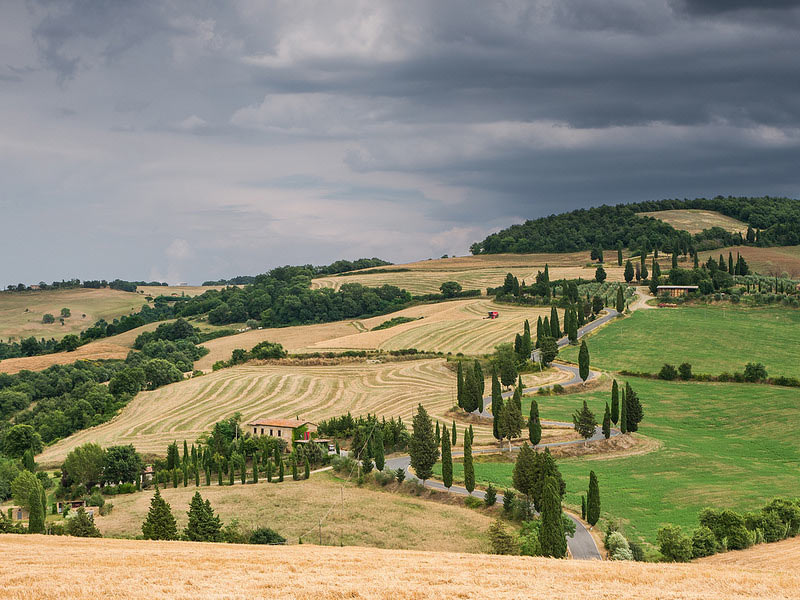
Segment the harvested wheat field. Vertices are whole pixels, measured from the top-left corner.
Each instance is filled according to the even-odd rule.
[[[35,536],[0,535],[0,574],[4,580],[3,597],[11,600],[133,598],[198,599],[240,599],[289,597],[391,599],[490,598],[500,600],[524,598],[595,599],[781,599],[796,598],[800,580],[796,572],[752,570],[746,567],[727,570],[700,564],[677,565],[624,562],[567,561],[551,559],[400,550],[324,547],[307,545],[282,547]]]
[[[414,294],[438,293],[442,283],[446,281],[457,281],[465,289],[479,289],[485,294],[486,288],[501,286],[508,271],[512,273],[521,281],[533,282],[538,271],[544,270],[545,263],[549,265],[551,279],[574,278],[594,279],[596,267],[590,266],[589,251],[565,254],[507,254],[458,257],[418,262],[365,270],[368,272],[317,278],[312,281],[313,288],[329,287],[335,289],[346,283],[357,283],[373,287],[388,284],[403,288]],[[605,267],[609,281],[623,281],[624,269],[607,260]]]
[[[765,544],[759,544],[746,550],[731,551],[700,559],[695,562],[705,566],[726,569],[735,569],[744,568],[748,569],[781,570],[796,572],[797,566],[800,562],[800,537],[795,537],[778,542]]]
[[[110,320],[139,310],[145,302],[143,297],[134,293],[105,289],[76,288],[76,289],[15,292],[0,292],[0,339],[18,339],[31,336],[60,339],[68,334],[76,334],[92,325],[100,319]],[[71,316],[66,318],[63,325],[58,321],[62,307],[70,309]],[[50,324],[42,324],[43,314],[52,314],[56,320]]]
[[[699,252],[701,262],[707,261],[709,256],[713,256],[716,260],[721,253],[727,261],[729,251],[736,259],[737,253],[741,254],[748,263],[750,270],[764,275],[779,276],[785,273],[794,278],[800,278],[800,246],[770,247],[737,246],[721,249]]]
[[[354,415],[373,413],[387,416],[401,416],[410,423],[411,411],[422,402],[431,413],[441,415],[454,405],[455,378],[442,359],[373,364],[355,363],[326,366],[247,365],[223,370],[139,394],[110,422],[79,432],[45,449],[37,460],[45,465],[61,461],[72,448],[89,441],[105,446],[133,443],[139,451],[164,454],[168,443],[176,439],[193,440],[220,420],[241,411],[244,422],[257,417],[287,418],[296,416],[315,421],[351,411]]]
[[[209,290],[218,290],[223,289],[227,286],[217,285],[219,286],[137,286],[137,293],[141,293],[155,297],[160,295],[167,296],[194,296],[199,295]],[[240,286],[231,286],[234,287],[242,287]]]
[[[698,209],[679,209],[675,210],[658,211],[638,213],[642,216],[651,217],[667,223],[676,229],[683,230],[693,234],[699,233],[706,229],[718,227],[732,233],[740,232],[744,234],[748,228],[747,224],[718,212]]]
[[[13,358],[0,361],[0,373],[13,374],[23,370],[38,371],[43,370],[51,366],[69,364],[79,360],[93,360],[124,359],[131,350],[127,347],[103,339],[80,347],[72,352],[63,352],[29,357]]]
[[[331,472],[314,473],[309,480],[292,481],[290,476],[282,483],[266,483],[226,486],[199,487],[202,497],[208,500],[225,524],[236,518],[243,531],[265,526],[271,527],[286,538],[288,544],[297,544],[301,536],[304,543],[318,543],[321,535],[322,543],[328,545],[363,546],[383,548],[455,551],[474,553],[489,551],[487,531],[493,518],[483,512],[469,509],[460,504],[445,504],[387,490],[396,488],[395,484],[380,490],[357,486],[334,477]],[[141,535],[141,526],[149,509],[152,491],[113,497],[114,509],[110,515],[95,519],[104,536],[133,537]],[[197,490],[192,482],[191,486],[161,489],[161,494],[170,505],[181,529],[186,525],[189,502]]]

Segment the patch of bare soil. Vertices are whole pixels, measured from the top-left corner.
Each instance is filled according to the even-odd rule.
[[[551,448],[550,450],[554,457],[560,458],[567,457],[587,456],[591,460],[601,460],[620,457],[645,454],[657,450],[662,444],[658,441],[639,434],[617,435],[611,438],[592,442]]]

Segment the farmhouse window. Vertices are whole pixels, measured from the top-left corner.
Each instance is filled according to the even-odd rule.
[[[261,431],[261,435],[265,434],[264,433],[264,429],[262,426]]]
[[[278,429],[278,437],[281,437],[282,430],[280,429]]]
[[[268,435],[272,436],[274,435],[273,430],[274,429],[270,429],[270,434]]]

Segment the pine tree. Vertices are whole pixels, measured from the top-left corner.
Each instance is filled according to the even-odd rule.
[[[376,427],[373,433],[372,447],[373,449],[373,456],[376,468],[379,471],[383,471],[385,464],[385,447],[382,427]]]
[[[605,439],[609,439],[611,434],[611,416],[608,404],[607,402],[605,406],[605,411],[602,425],[602,429]]]
[[[497,375],[497,369],[493,365],[492,370],[491,407],[493,418],[493,435],[497,440],[501,440],[502,436],[499,431],[498,425],[499,421],[498,417],[502,409],[502,396],[500,382]]]
[[[558,487],[558,483],[554,476],[547,476],[544,483],[542,497],[541,523],[539,537],[543,555],[559,558],[563,558],[566,553],[567,547],[562,516],[561,498]]]
[[[530,416],[528,424],[529,432],[529,438],[533,447],[540,443],[542,435],[542,428],[539,415],[538,404],[536,400],[532,398],[530,410]]]
[[[627,260],[625,266],[624,274],[624,278],[627,283],[631,283],[634,277],[634,270],[632,262],[629,260]]]
[[[580,348],[578,357],[579,361],[579,375],[585,382],[588,378],[590,373],[590,361],[589,352],[585,340],[582,340]]]
[[[621,285],[617,287],[617,291],[615,307],[616,311],[621,314],[625,311],[625,302],[622,287]]]
[[[306,455],[304,463],[304,479],[308,480],[310,477],[310,463],[308,458]]]
[[[433,476],[432,468],[439,457],[438,444],[435,439],[431,420],[427,412],[420,403],[412,421],[412,433],[409,443],[410,463],[416,474],[423,482]]]
[[[538,462],[535,451],[525,442],[521,448],[513,468],[512,475],[512,481],[515,489],[525,496],[526,500],[526,505],[529,506],[532,498],[538,475],[537,462]]]
[[[456,427],[454,419],[452,422],[451,433],[451,443],[452,447],[455,447],[457,442],[457,432]]]
[[[628,432],[627,425],[627,404],[625,396],[625,390],[623,389],[621,393],[620,404],[620,418],[619,420],[620,430],[622,434],[626,434]]]
[[[615,424],[617,424],[619,419],[619,390],[618,385],[616,380],[613,380],[612,386],[611,397],[611,421]]]
[[[157,487],[155,493],[151,499],[150,508],[144,522],[141,527],[144,539],[155,540],[174,540],[178,538],[177,526],[175,518],[171,511],[171,507],[161,496]]]
[[[475,488],[475,479],[472,449],[472,436],[467,429],[465,430],[464,437],[464,448],[463,467],[465,487],[470,495]]]
[[[184,536],[191,541],[195,541],[216,542],[221,540],[221,524],[219,516],[215,515],[208,499],[204,502],[198,491],[196,492],[190,503],[187,526],[184,530]]]
[[[499,428],[503,438],[509,440],[509,450],[510,448],[511,440],[519,436],[520,432],[520,427],[519,423],[521,417],[518,413],[516,400],[513,397],[506,400],[501,413],[501,420]]]
[[[600,500],[598,479],[593,471],[590,471],[590,476],[588,492],[586,502],[586,519],[589,524],[595,526],[600,516]]]
[[[587,406],[586,400],[584,400],[582,408],[573,414],[573,422],[575,431],[579,433],[586,441],[593,436],[596,428],[596,420],[595,416]]]
[[[457,366],[457,404],[460,408],[464,409],[464,381],[463,368],[462,361],[459,360]]]
[[[446,425],[444,427],[443,425],[441,459],[442,465],[442,474],[444,486],[449,489],[452,485],[453,479],[453,467],[450,436],[449,437]]]
[[[558,315],[557,311],[555,306],[552,306],[551,309],[550,322],[550,326],[551,336],[557,340],[562,336],[559,324]]]

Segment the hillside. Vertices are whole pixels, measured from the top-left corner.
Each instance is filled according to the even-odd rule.
[[[682,210],[667,210],[638,213],[643,217],[651,217],[667,223],[676,229],[686,231],[692,234],[697,234],[706,229],[717,227],[729,232],[745,234],[747,230],[747,224],[735,219],[714,211],[694,209],[686,209]]]
[[[800,246],[767,247],[739,246],[699,252],[699,258],[701,262],[707,261],[710,256],[717,258],[721,254],[726,257],[730,251],[735,258],[738,253],[742,255],[748,263],[752,271],[771,276],[787,274],[792,278],[800,278]]]
[[[262,480],[259,484],[202,487],[198,490],[227,524],[235,517],[244,531],[267,525],[286,538],[288,544],[297,544],[302,535],[304,543],[318,543],[320,534],[324,544],[384,548],[450,551],[476,553],[489,551],[487,531],[493,519],[489,516],[458,504],[449,505],[405,494],[373,489],[345,482],[328,472],[314,473],[308,481],[293,482],[290,477],[281,484],[269,484]],[[110,515],[97,518],[97,524],[104,536],[133,538],[141,534],[141,525],[149,509],[152,491],[113,497],[114,509]],[[161,490],[161,495],[171,506],[180,528],[186,526],[188,505],[196,490],[193,483],[188,487],[168,488]]]
[[[0,340],[17,339],[32,336],[39,338],[61,338],[68,334],[78,334],[101,318],[110,321],[115,318],[138,311],[145,302],[144,298],[138,294],[105,288],[100,289],[74,288],[76,289],[11,292],[0,292]],[[62,308],[70,308],[71,316],[65,319],[62,326],[58,319]],[[48,324],[42,323],[42,316],[47,313],[52,314],[56,319],[54,323]]]
[[[36,536],[0,535],[0,550],[4,557],[0,569],[4,584],[4,597],[10,600],[51,599],[137,598],[248,600],[259,597],[293,597],[438,600],[442,598],[489,598],[500,600],[536,597],[570,599],[585,598],[707,600],[723,598],[728,600],[793,598],[800,587],[800,576],[791,564],[764,570],[747,566],[723,570],[707,564],[683,565],[574,561],[534,558],[373,549],[302,546],[279,547]],[[54,564],[64,576],[53,577]]]

